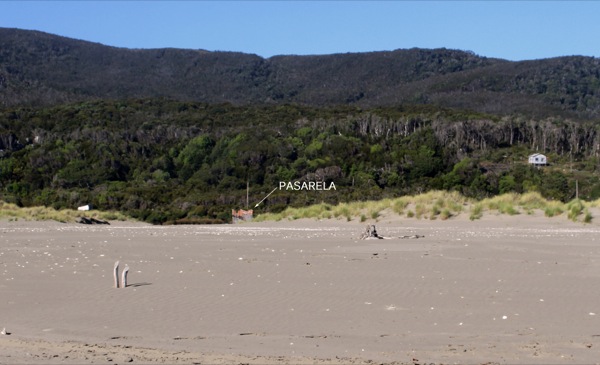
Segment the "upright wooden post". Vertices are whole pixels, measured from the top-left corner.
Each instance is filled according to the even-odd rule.
[[[121,286],[122,288],[126,288],[127,286],[127,277],[129,269],[128,265],[126,265],[122,273],[122,279]]]
[[[114,286],[115,288],[119,288],[119,279],[118,275],[119,267],[119,261],[116,261],[114,267]]]

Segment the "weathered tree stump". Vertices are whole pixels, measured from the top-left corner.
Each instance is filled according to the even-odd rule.
[[[383,239],[383,237],[379,236],[376,230],[375,225],[367,225],[366,230],[361,236],[360,238],[364,240],[367,239]]]

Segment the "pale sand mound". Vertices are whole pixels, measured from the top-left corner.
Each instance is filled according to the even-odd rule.
[[[569,222],[565,219],[522,216],[487,216],[476,222],[460,219],[444,221],[386,218],[376,223],[378,233],[385,236],[424,235],[416,240],[358,240],[366,223],[304,221],[218,226],[179,226],[161,227],[124,223],[108,226],[85,226],[72,224],[0,222],[0,326],[12,334],[0,337],[0,363],[347,363],[351,362],[448,363],[596,363],[600,355],[600,226]],[[116,260],[129,265],[129,288],[113,289],[112,268]]]

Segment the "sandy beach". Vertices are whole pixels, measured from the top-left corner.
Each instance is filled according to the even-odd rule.
[[[444,221],[382,217],[376,223],[379,234],[386,236],[423,235],[417,239],[358,240],[368,222],[322,221],[307,220],[211,226],[154,226],[138,223],[114,222],[106,227],[50,222],[0,221],[0,327],[8,334],[0,336],[0,364],[165,363],[206,364],[363,363],[433,364],[596,364],[600,362],[600,223],[574,223],[565,218],[523,214],[514,216],[487,215],[477,222],[460,217]],[[128,288],[114,289],[112,273],[115,260],[130,267]]]

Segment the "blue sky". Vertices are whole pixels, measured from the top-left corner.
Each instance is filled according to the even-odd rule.
[[[245,52],[267,57],[283,54],[322,54],[377,51],[416,47],[429,48],[445,47],[472,51],[483,56],[515,60],[534,59],[568,55],[580,55],[600,57],[600,20],[600,1],[479,1],[0,1],[0,27],[32,29],[113,46],[132,48],[158,48],[167,47]]]

